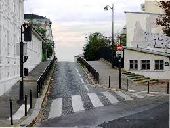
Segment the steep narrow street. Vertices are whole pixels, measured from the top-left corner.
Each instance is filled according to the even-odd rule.
[[[139,99],[138,97],[133,97],[127,94],[120,91],[110,91],[97,87],[91,86],[86,78],[86,74],[84,73],[82,69],[77,63],[69,62],[58,62],[56,70],[54,77],[54,81],[51,89],[51,93],[48,98],[47,106],[45,109],[46,111],[45,120],[36,126],[49,127],[89,127],[95,127],[99,125],[104,127],[106,122],[118,119],[122,117],[128,116],[144,111],[151,109],[167,101],[168,101],[168,96],[155,96],[147,97]],[[118,128],[116,127],[120,125],[114,126],[111,122],[109,126],[114,127]],[[152,114],[147,116],[154,118]],[[126,123],[123,124],[126,126]],[[140,118],[140,113],[139,116]]]

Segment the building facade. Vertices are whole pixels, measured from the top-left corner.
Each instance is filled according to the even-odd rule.
[[[24,14],[24,19],[29,22],[33,24],[33,25],[37,25],[45,29],[46,30],[45,34],[45,38],[51,41],[53,41],[52,28],[51,27],[52,23],[51,20],[43,16],[41,16],[34,14]]]
[[[1,95],[9,89],[13,84],[19,80],[20,68],[19,61],[20,59],[18,55],[17,57],[16,50],[16,46],[19,41],[20,43],[20,27],[23,22],[24,18],[24,0],[0,0],[0,95]]]
[[[127,47],[124,51],[124,69],[131,72],[149,77],[155,79],[169,79],[170,73],[170,67],[169,65],[170,61],[169,57],[170,53],[170,37],[168,37],[163,34],[162,27],[156,24],[156,20],[160,15],[164,13],[162,9],[159,7],[159,3],[156,1],[150,1],[146,0],[144,5],[143,6],[143,11],[139,12],[125,12],[126,16],[127,36]]]
[[[31,70],[32,70],[41,62],[42,58],[42,44],[44,40],[42,38],[38,33],[33,30],[32,33],[32,40],[31,42],[27,42],[26,49],[26,54],[28,57],[27,61],[24,63],[24,68],[28,68],[29,73]]]
[[[0,95],[2,95],[10,89],[16,82],[20,80],[20,53],[19,55],[20,50],[19,46],[21,39],[21,26],[24,22],[24,0],[0,0]],[[25,50],[27,54],[28,58],[27,62],[25,64],[24,62],[24,67],[29,69],[30,72],[35,66],[41,62],[42,56],[42,44],[43,40],[38,33],[36,33],[33,29],[32,38],[33,40],[30,42],[24,42],[25,46],[27,46]]]
[[[124,58],[125,56],[124,65],[124,69],[131,72],[155,79],[169,79],[170,73],[170,54],[162,52],[157,52],[144,49],[140,48],[128,48],[124,50]]]

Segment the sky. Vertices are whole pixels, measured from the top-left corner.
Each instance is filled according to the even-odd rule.
[[[52,21],[52,26],[53,34],[55,45],[55,49],[56,55],[59,61],[74,61],[74,56],[78,55],[83,53],[83,47],[87,42],[86,37],[91,33],[96,32],[100,32],[106,36],[111,36],[111,29],[112,15],[112,10],[104,11],[104,7],[109,4],[112,8],[112,4],[114,4],[114,33],[120,32],[123,27],[126,23],[126,17],[123,11],[141,11],[140,4],[144,3],[144,0],[25,0],[25,4],[24,7],[25,13],[37,14],[42,16],[46,16],[48,18]]]

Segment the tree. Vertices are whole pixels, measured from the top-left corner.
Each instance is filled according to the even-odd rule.
[[[170,1],[160,1],[159,4],[160,2],[159,7],[162,7],[160,8],[164,9],[165,13],[165,16],[163,13],[160,17],[159,15],[159,18],[157,18],[157,24],[163,26],[163,32],[168,36],[170,36]]]
[[[88,42],[83,49],[84,49],[84,55],[85,59],[90,61],[99,59],[100,58],[99,54],[101,49],[104,48],[112,48],[110,47],[110,43],[111,43],[109,39],[105,37],[100,33],[99,32],[95,32],[95,33],[90,34],[88,38],[87,37],[88,41]]]

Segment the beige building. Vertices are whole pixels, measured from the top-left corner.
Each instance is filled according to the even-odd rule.
[[[134,73],[146,76],[155,79],[169,79],[170,77],[170,67],[169,65],[170,61],[169,56],[170,58],[170,37],[168,37],[163,34],[162,27],[156,24],[156,20],[160,15],[164,13],[162,9],[159,7],[159,3],[156,1],[148,1],[146,0],[143,6],[142,7],[143,11],[139,12],[125,12],[126,16],[127,36],[127,47],[124,52],[124,68],[126,71],[130,71]]]
[[[144,7],[144,11],[150,13],[163,14],[164,14],[164,10],[163,9],[159,7],[159,0],[145,0]]]

